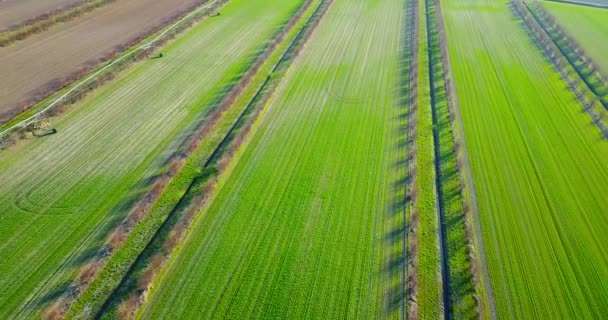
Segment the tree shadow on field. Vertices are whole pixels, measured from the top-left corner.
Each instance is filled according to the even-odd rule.
[[[440,248],[443,258],[442,262],[443,302],[447,319],[473,319],[477,317],[473,277],[471,273],[467,242],[464,209],[464,199],[462,195],[463,182],[460,178],[455,146],[458,141],[454,141],[451,122],[450,105],[446,88],[445,62],[442,58],[442,47],[448,44],[442,43],[436,26],[429,26],[429,61],[431,105],[433,124],[433,146],[435,154],[436,189],[438,198],[439,222],[442,227],[439,234]],[[432,7],[429,14],[434,15],[436,9]],[[465,262],[463,266],[462,258]]]
[[[408,273],[412,262],[410,249],[412,232],[411,215],[413,201],[415,168],[415,149],[417,122],[418,101],[417,60],[417,37],[416,28],[417,2],[411,1],[406,1],[403,7],[403,30],[401,42],[397,94],[397,115],[392,119],[396,124],[394,133],[397,141],[393,145],[398,155],[397,159],[391,166],[395,179],[392,184],[392,200],[387,219],[391,227],[386,230],[384,236],[384,244],[386,251],[391,253],[387,258],[382,270],[384,275],[392,285],[388,290],[385,300],[385,313],[389,316],[406,317],[409,292]]]

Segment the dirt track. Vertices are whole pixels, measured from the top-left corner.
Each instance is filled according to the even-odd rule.
[[[11,25],[21,23],[21,22],[34,17],[51,11],[69,6],[75,3],[81,2],[84,0],[0,0],[0,30],[8,29]]]
[[[0,122],[6,121],[11,115],[4,114],[11,110],[20,102],[26,100],[31,93],[57,78],[63,78],[71,74],[91,60],[99,58],[116,46],[123,43],[145,31],[158,25],[165,19],[186,8],[197,0],[119,0],[115,2],[63,24],[57,26],[5,48],[0,48],[0,75]]]

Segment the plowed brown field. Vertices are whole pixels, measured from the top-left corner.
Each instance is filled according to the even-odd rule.
[[[17,113],[12,111],[16,105],[25,100],[35,91],[43,87],[52,80],[69,76],[90,61],[101,57],[116,46],[125,43],[130,39],[158,25],[181,10],[185,9],[197,0],[119,0],[85,15],[23,40],[5,48],[0,48],[0,74],[0,122],[5,121]]]
[[[0,30],[8,29],[12,25],[17,24],[29,19],[51,11],[67,7],[79,2],[83,2],[83,0],[0,0]]]

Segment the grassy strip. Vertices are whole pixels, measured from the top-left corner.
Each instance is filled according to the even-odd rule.
[[[444,314],[447,319],[475,318],[479,317],[479,308],[476,290],[478,283],[472,248],[472,228],[467,217],[470,213],[471,206],[466,202],[462,158],[457,155],[463,151],[455,127],[455,96],[450,76],[450,67],[447,50],[447,46],[440,1],[427,1],[427,13],[429,20],[428,36],[429,42],[429,75],[433,123],[436,181],[438,195],[440,227],[439,231],[441,246]]]
[[[416,268],[415,297],[410,308],[410,314],[411,318],[434,319],[439,319],[442,313],[441,306],[441,282],[439,266],[439,249],[437,239],[438,222],[436,213],[438,209],[437,205],[437,193],[434,182],[436,173],[432,166],[434,162],[433,143],[433,126],[430,102],[429,67],[428,52],[428,37],[420,37],[418,53],[419,58],[418,71],[419,92],[418,97],[418,126],[416,144],[417,148],[416,159],[417,172],[415,182],[418,193],[415,203],[415,213],[412,220],[416,226],[415,237],[418,248],[413,249]],[[418,15],[420,19],[419,34],[427,35],[427,23],[426,6],[419,6]]]
[[[98,59],[89,61],[86,65],[66,77],[53,80],[33,93],[31,97],[7,113],[11,120],[0,125],[0,131],[5,131],[54,104],[51,109],[40,116],[44,118],[54,117],[63,113],[67,107],[82,99],[93,90],[113,79],[117,73],[123,70],[135,62],[147,57],[153,49],[142,50],[141,46],[155,39],[154,47],[159,48],[196,23],[207,17],[230,0],[200,0],[169,18],[159,25],[129,39],[126,43],[114,47],[114,49]],[[14,140],[24,134],[15,131],[9,140]],[[196,14],[189,15],[193,10],[202,9]],[[86,79],[82,82],[75,82],[80,79]],[[29,129],[27,128],[14,128],[19,129]]]
[[[209,118],[210,119],[187,144],[187,152],[179,158],[176,166],[172,165],[170,171],[175,171],[177,175],[161,191],[157,199],[137,226],[132,230],[125,230],[125,242],[110,259],[99,275],[91,284],[70,310],[70,316],[79,317],[84,311],[98,313],[106,300],[122,280],[123,276],[131,267],[135,260],[157,232],[159,228],[175,209],[176,205],[181,205],[185,193],[192,188],[192,182],[203,176],[205,178],[213,173],[208,170],[201,170],[201,161],[208,158],[211,151],[221,138],[221,132],[225,132],[239,114],[236,110],[231,108],[235,99],[240,99],[249,95],[252,89],[248,84],[252,81],[256,81],[258,75],[268,68],[267,59],[278,59],[278,55],[274,50],[281,42],[285,36],[287,31],[294,27],[299,18],[310,5],[308,0],[286,25],[284,30],[276,34],[274,42],[268,46],[249,70],[241,79],[239,84],[235,85]],[[203,137],[208,138],[201,143]],[[188,160],[184,161],[187,156]]]
[[[88,1],[79,2],[65,8],[61,8],[57,10],[37,16],[37,17],[30,19],[19,25],[4,32],[0,33],[0,47],[5,47],[19,40],[22,40],[34,34],[39,33],[50,28],[53,25],[71,20],[95,9],[115,1],[116,0],[86,0]]]
[[[528,34],[545,55],[576,97],[583,107],[583,110],[588,113],[594,123],[600,130],[604,138],[608,138],[608,131],[606,107],[603,102],[592,89],[589,84],[589,80],[585,80],[585,77],[581,75],[581,71],[577,71],[576,63],[571,61],[563,52],[555,41],[547,31],[535,17],[532,10],[520,0],[510,0],[511,8],[520,19],[522,20]],[[601,84],[605,81],[596,77],[596,83]],[[595,74],[599,74],[596,70]]]

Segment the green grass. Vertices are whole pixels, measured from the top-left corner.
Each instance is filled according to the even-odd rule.
[[[452,65],[457,83],[464,127],[481,221],[485,250],[499,318],[597,318],[608,313],[608,284],[603,280],[608,276],[607,243],[603,233],[608,226],[608,220],[603,213],[608,211],[605,193],[608,182],[608,146],[561,79],[527,35],[506,4],[480,0],[463,3],[452,0],[445,0],[444,7]]]
[[[399,176],[395,144],[398,140],[399,109],[396,91],[399,37],[403,4],[399,1],[339,1],[335,2],[270,103],[257,131],[241,156],[232,174],[221,181],[216,198],[193,227],[188,239],[153,288],[140,316],[144,318],[169,317],[189,318],[218,317],[347,318],[351,317],[372,318],[397,312],[389,303],[391,291],[385,283],[391,275],[390,254],[384,249],[395,225],[392,215],[393,185]]]
[[[420,0],[419,7],[419,73],[418,117],[417,150],[416,159],[417,177],[416,182],[419,195],[415,204],[419,217],[417,235],[418,247],[417,278],[418,284],[417,297],[418,313],[421,319],[438,319],[442,314],[442,288],[439,253],[437,204],[436,175],[434,167],[433,124],[430,94],[427,31],[427,24],[425,4],[424,0]]]
[[[74,278],[81,266],[94,256],[112,228],[123,219],[132,204],[149,186],[147,181],[166,170],[165,162],[185,138],[204,117],[227,85],[248,66],[257,50],[293,9],[296,3],[275,2],[271,10],[262,6],[268,1],[244,1],[236,0],[223,9],[221,18],[211,19],[187,33],[163,51],[165,58],[143,61],[110,85],[100,89],[54,124],[60,133],[46,138],[21,142],[18,146],[0,153],[0,209],[4,214],[0,217],[0,272],[0,316],[4,318],[29,318],[58,296]]]
[[[567,33],[573,36],[590,56],[590,58],[598,64],[601,69],[603,74],[608,75],[608,40],[608,10],[604,9],[552,2],[542,2],[542,4],[556,19],[561,26],[565,29]]]

